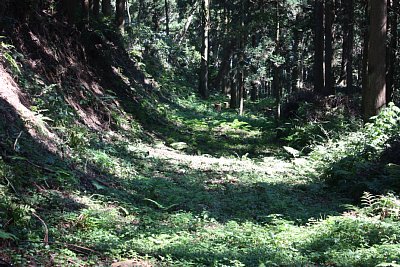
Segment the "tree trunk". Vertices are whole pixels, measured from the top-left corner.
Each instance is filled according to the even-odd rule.
[[[317,93],[322,93],[324,86],[324,78],[323,63],[324,41],[323,17],[324,13],[323,3],[322,0],[315,0],[315,22],[314,45],[315,52],[314,61],[314,91]]]
[[[272,92],[273,96],[275,99],[275,109],[276,107],[275,113],[275,117],[278,122],[280,120],[281,112],[280,102],[281,100],[281,67],[279,63],[275,63],[273,69],[273,85]],[[275,54],[279,56],[281,48],[280,33],[280,18],[279,5],[279,1],[277,1],[276,6],[276,16],[275,20],[276,20],[275,24],[276,22],[275,50]]]
[[[245,26],[246,26],[248,22],[249,6],[249,0],[243,0],[242,5],[242,10],[240,18],[241,20],[241,31],[239,45],[240,52],[239,59],[239,101],[240,99],[239,108],[239,115],[242,116],[244,115],[244,101],[247,97],[247,93],[245,90],[245,68],[244,70],[245,62],[245,45],[247,41],[247,34],[248,36],[247,30]]]
[[[199,92],[202,98],[208,98],[209,90],[208,86],[209,68],[209,37],[210,17],[209,0],[202,0],[201,10],[202,24],[202,36],[201,59],[200,75],[199,82]]]
[[[169,30],[170,32],[169,27],[169,4],[168,0],[165,0],[165,8],[166,24],[166,35],[169,36]]]
[[[369,40],[369,4],[367,0],[365,3],[364,12],[365,20],[364,18],[363,33],[363,37],[362,66],[362,90],[363,96],[365,93],[368,89],[368,60]],[[361,108],[364,110],[364,107]],[[361,104],[364,105],[364,103]]]
[[[298,87],[300,88],[304,88],[305,75],[306,71],[306,67],[305,65],[307,53],[307,48],[306,48],[309,41],[310,36],[305,36],[305,38],[303,34],[300,44],[300,51],[299,74]]]
[[[115,21],[116,25],[122,33],[124,32],[125,16],[125,0],[116,0],[116,12]]]
[[[298,88],[299,82],[299,51],[300,35],[299,30],[295,27],[294,26],[293,35],[293,66],[291,72],[291,88],[292,92],[296,92],[300,89]]]
[[[237,76],[236,69],[232,74],[230,84],[231,85],[230,90],[230,108],[232,109],[236,109],[238,106],[238,91],[237,84],[235,80],[236,80],[236,74]],[[234,61],[236,61],[235,59]]]
[[[354,0],[347,0],[343,2],[344,8],[343,31],[342,57],[341,70],[341,74],[340,78],[339,83],[342,81],[346,81],[347,92],[352,92],[353,78],[353,57],[354,35]]]
[[[240,116],[244,115],[244,71],[245,70],[241,69],[238,74],[238,78],[239,102],[239,114]]]
[[[94,17],[98,17],[100,12],[100,0],[93,0],[93,15]]]
[[[112,11],[111,0],[102,0],[102,12],[104,16],[111,16]]]
[[[221,83],[229,70],[229,66],[234,49],[235,45],[235,41],[227,41],[228,44],[224,45],[222,53],[222,57],[221,62],[217,75],[213,81],[212,83],[215,88],[220,88]]]
[[[198,2],[196,1],[192,9],[189,14],[188,18],[187,18],[183,29],[179,35],[179,39],[178,43],[180,44],[183,40],[192,22],[195,15],[195,12],[197,9]]]
[[[126,0],[125,8],[126,8],[128,26],[131,26],[132,22],[132,17],[129,4],[129,0]]]
[[[157,5],[158,0],[153,0],[153,5],[152,9],[153,9],[152,19],[153,27],[154,32],[159,32],[160,28],[160,22],[158,10]]]
[[[332,66],[333,56],[333,34],[332,30],[334,18],[334,9],[333,0],[326,0],[325,3],[325,85],[323,95],[331,95],[335,94],[334,86],[334,82]]]
[[[389,22],[390,28],[390,43],[388,49],[388,58],[387,81],[387,85],[386,102],[388,103],[393,100],[393,93],[395,88],[394,81],[395,70],[398,64],[396,57],[396,53],[398,46],[398,22],[399,2],[396,0],[391,0],[391,8],[392,12],[390,14],[389,18],[390,24]]]
[[[230,65],[228,63],[228,69],[225,76],[224,75],[222,85],[223,91],[221,92],[225,95],[231,94],[230,93],[231,87],[229,73],[230,69]]]
[[[251,100],[253,102],[257,101],[259,99],[259,95],[261,82],[257,80],[255,80],[251,82],[250,101]]]
[[[373,116],[377,115],[381,109],[385,106],[386,102],[386,48],[387,26],[387,0],[370,0],[370,21],[369,42],[368,65],[368,87],[363,96],[364,110],[363,109],[364,120],[366,121]]]
[[[346,76],[347,91],[352,93],[353,85],[353,58],[354,36],[354,0],[347,0],[348,8],[349,25],[348,26],[348,36],[347,55]]]

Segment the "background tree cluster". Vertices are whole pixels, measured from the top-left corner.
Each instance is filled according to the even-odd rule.
[[[209,0],[63,0],[51,2],[55,11],[62,16],[71,24],[83,21],[88,21],[102,17],[111,17],[115,24],[119,29],[148,27],[161,38],[167,39],[171,42],[195,48],[202,57],[198,64],[199,94],[206,99],[211,92],[218,91],[230,96],[230,108],[239,108],[242,115],[244,99],[250,95],[252,101],[265,96],[273,96],[276,101],[276,116],[280,117],[280,104],[288,96],[301,90],[307,90],[323,96],[334,95],[339,92],[347,94],[360,92],[363,96],[363,112],[365,120],[378,113],[379,109],[394,99],[399,83],[398,56],[398,24],[399,2],[392,0],[369,1],[365,0],[286,0],[282,1],[270,0],[245,1]],[[3,7],[12,6],[21,19],[28,19],[30,14],[44,7],[49,2],[34,0],[3,1]]]
[[[307,90],[323,96],[334,95],[338,93],[350,94],[358,93],[363,95],[363,113],[365,120],[376,114],[387,103],[392,101],[399,86],[398,55],[398,17],[399,7],[398,1],[334,0],[236,1],[217,0],[185,1],[128,1],[128,5],[134,15],[133,23],[141,23],[150,25],[154,31],[163,32],[174,40],[183,41],[196,47],[201,54],[201,61],[199,69],[199,94],[205,98],[213,91],[222,92],[230,96],[230,108],[238,108],[241,115],[243,112],[243,101],[249,94],[252,101],[262,96],[273,96],[276,100],[276,115],[280,117],[280,103],[288,96],[301,90]]]

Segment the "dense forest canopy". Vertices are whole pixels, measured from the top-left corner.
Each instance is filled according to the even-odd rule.
[[[400,3],[395,0],[57,0],[2,0],[0,4],[0,266],[321,266],[398,266],[400,262],[400,112],[399,27]]]

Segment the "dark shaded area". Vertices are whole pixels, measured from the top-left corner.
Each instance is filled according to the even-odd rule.
[[[289,96],[286,100],[282,107],[282,117],[285,119],[290,119],[297,118],[304,119],[308,121],[318,120],[323,119],[326,113],[339,108],[343,110],[346,115],[354,117],[359,116],[361,112],[358,98],[353,96],[348,92],[341,94],[323,97],[323,96],[316,94],[312,91],[300,91]],[[306,111],[304,105],[308,105]]]
[[[400,165],[400,137],[396,137],[389,140],[386,145],[386,149],[383,152],[380,159],[382,163],[391,163],[395,164]]]

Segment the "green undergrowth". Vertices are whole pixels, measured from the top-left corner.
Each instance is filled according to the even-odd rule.
[[[335,96],[323,97],[317,97],[312,93],[307,91],[297,93],[299,98],[289,99],[287,103],[283,104],[282,114],[283,118],[278,129],[278,133],[277,137],[284,143],[289,146],[301,151],[304,154],[308,154],[316,144],[324,144],[328,141],[337,139],[346,133],[356,131],[363,126],[360,117],[356,114],[359,112],[357,108],[360,104],[356,104],[359,100],[359,96],[347,96],[339,94]]]
[[[389,107],[383,110],[380,114],[375,117],[360,130],[343,136],[334,140],[329,140],[326,144],[315,147],[314,151],[310,153],[311,162],[315,162],[315,166],[321,170],[328,184],[340,188],[340,190],[357,199],[366,191],[378,193],[383,193],[392,190],[399,192],[400,189],[398,179],[400,175],[399,163],[397,159],[399,151],[398,145],[400,118],[400,109],[393,104],[389,104]]]
[[[179,100],[174,105],[168,104],[160,105],[159,110],[165,110],[166,116],[173,126],[166,127],[165,129],[161,129],[167,137],[165,142],[172,144],[179,142],[185,142],[187,145],[186,152],[193,154],[210,154],[218,156],[229,156],[240,157],[245,155],[252,157],[261,157],[273,154],[276,150],[270,143],[274,138],[274,132],[269,130],[273,127],[273,121],[271,118],[257,117],[250,113],[245,116],[238,116],[236,110],[223,109],[222,111],[217,111],[213,108],[215,103],[220,103],[218,98],[207,101],[198,101],[196,95],[190,95]]]
[[[73,171],[66,165],[33,162],[22,155],[4,158],[0,162],[2,180],[0,190],[2,216],[0,238],[5,242],[0,255],[18,266],[24,266],[33,261],[39,265],[51,264],[55,266],[109,266],[112,260],[134,259],[145,264],[157,266],[297,266],[315,265],[322,266],[373,266],[384,263],[397,263],[400,256],[399,236],[400,232],[399,221],[400,201],[395,194],[380,195],[364,194],[360,206],[341,206],[350,203],[318,179],[319,173],[325,170],[329,173],[331,164],[338,161],[345,154],[356,152],[348,146],[362,147],[366,144],[374,146],[381,151],[395,129],[391,127],[384,128],[380,123],[393,121],[398,110],[391,106],[361,131],[349,136],[358,136],[357,141],[349,137],[326,144],[331,153],[323,153],[321,145],[306,157],[302,157],[287,161],[271,157],[262,159],[238,158],[215,158],[211,156],[189,155],[169,148],[160,142],[152,145],[104,133],[101,140],[96,133],[85,135],[86,141],[81,143],[79,151],[72,147],[71,164],[76,164]],[[49,245],[43,244],[43,239],[48,234]],[[383,131],[375,136],[377,127]],[[21,151],[28,149],[21,143]]]
[[[28,134],[25,124],[10,107],[1,101],[0,140],[0,257],[18,266],[109,266],[114,261],[133,259],[140,265],[151,266],[366,266],[400,264],[399,226],[400,198],[388,189],[397,190],[398,166],[394,156],[399,130],[399,109],[392,105],[364,127],[349,134],[333,134],[336,128],[350,130],[349,122],[341,118],[328,127],[321,126],[327,134],[319,134],[318,140],[305,128],[298,143],[285,143],[286,150],[276,143],[276,123],[266,110],[272,108],[272,101],[266,98],[255,103],[245,102],[245,115],[239,117],[236,110],[215,111],[214,104],[225,102],[226,98],[216,95],[207,100],[201,100],[192,93],[193,83],[174,70],[165,62],[161,66],[165,72],[154,73],[159,66],[150,65],[148,54],[140,54],[140,44],[133,42],[132,56],[141,60],[139,65],[159,83],[155,94],[141,100],[142,112],[155,117],[148,125],[115,102],[124,103],[110,90],[100,98],[82,89],[47,83],[34,75],[20,77],[21,85],[31,97],[30,109],[60,140],[55,152],[48,151],[34,138]],[[80,92],[83,110],[91,107],[96,114],[109,114],[107,127],[90,128],[65,96],[71,91],[72,96]],[[159,46],[172,45],[158,40],[154,50],[160,51]],[[184,60],[192,51],[188,51],[180,57]],[[309,147],[307,153],[299,150],[305,146]],[[159,59],[165,61],[167,56],[160,54]]]

